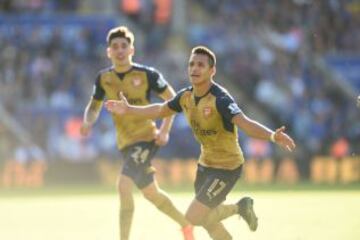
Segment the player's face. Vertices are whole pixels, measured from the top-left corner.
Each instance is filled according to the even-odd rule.
[[[207,55],[201,54],[192,54],[190,57],[188,65],[188,73],[190,81],[192,85],[200,85],[208,81],[210,81],[215,71],[215,67],[210,67],[209,63],[209,59]]]
[[[131,58],[134,52],[134,48],[130,44],[125,38],[114,38],[113,40],[112,38],[110,45],[107,50],[108,56],[111,60],[114,65],[120,65],[118,66],[126,65],[130,64],[131,60]]]

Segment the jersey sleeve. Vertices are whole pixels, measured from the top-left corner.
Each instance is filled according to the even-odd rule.
[[[233,117],[241,113],[242,113],[242,111],[237,104],[231,97],[227,96],[222,96],[224,97],[217,98],[216,101],[216,106],[218,111],[223,118],[231,122]]]
[[[93,92],[92,97],[97,100],[101,101],[104,100],[105,96],[105,92],[101,85],[100,81],[101,79],[101,73],[99,73],[96,78],[95,84],[94,84],[93,88]]]
[[[186,90],[187,89],[182,89],[184,90],[180,90],[176,95],[176,96],[171,99],[167,102],[168,107],[172,110],[178,112],[182,112],[182,108],[180,103],[181,97]]]
[[[168,83],[160,72],[153,68],[149,68],[147,72],[150,88],[152,90],[159,94],[163,92],[164,92],[168,85]]]

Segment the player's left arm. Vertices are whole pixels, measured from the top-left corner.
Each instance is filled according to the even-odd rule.
[[[217,108],[222,116],[226,121],[230,121],[247,134],[248,136],[256,138],[265,140],[269,140],[281,146],[290,151],[291,151],[295,148],[295,144],[292,138],[288,136],[285,132],[285,128],[284,126],[273,131],[260,123],[250,118],[244,114],[232,97],[228,96],[218,97],[216,102]]]
[[[240,112],[232,118],[232,122],[248,135],[252,137],[265,140],[269,140],[290,151],[292,151],[296,146],[293,139],[285,133],[285,125],[273,131],[262,124],[252,119],[247,116],[242,112]]]
[[[169,139],[169,133],[171,129],[174,117],[175,116],[170,116],[163,119],[160,127],[155,137],[155,143],[160,146],[166,145]],[[160,94],[159,93],[159,97],[165,101],[167,101],[173,98],[176,94],[173,88],[169,85],[168,85],[164,91]]]

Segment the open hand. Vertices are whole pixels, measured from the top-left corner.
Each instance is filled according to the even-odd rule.
[[[119,100],[107,100],[105,103],[105,108],[110,112],[115,114],[122,115],[126,114],[129,108],[129,105],[125,97],[121,91],[119,94]]]
[[[289,151],[293,151],[296,146],[293,139],[284,132],[285,130],[285,126],[279,127],[281,128],[276,129],[274,137],[275,141],[275,143],[288,150]]]

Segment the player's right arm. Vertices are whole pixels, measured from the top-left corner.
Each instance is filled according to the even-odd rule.
[[[100,112],[102,107],[102,101],[99,101],[97,100],[92,97],[86,107],[84,112],[83,121],[80,131],[83,136],[87,136],[89,134],[92,127],[98,118]]]
[[[149,119],[156,119],[168,117],[176,113],[175,111],[171,110],[168,106],[167,102],[162,103],[148,104],[150,105],[140,106],[130,105],[127,101],[125,97],[121,92],[119,95],[119,100],[108,100],[105,102],[105,106],[108,111],[114,114],[123,115],[128,114],[146,118]]]
[[[99,116],[99,114],[102,108],[103,102],[103,100],[105,96],[105,92],[100,83],[101,74],[98,74],[94,87],[93,94],[85,109],[83,118],[83,122],[81,128],[80,127],[80,132],[83,136],[87,136],[89,134],[92,127],[95,123]]]

